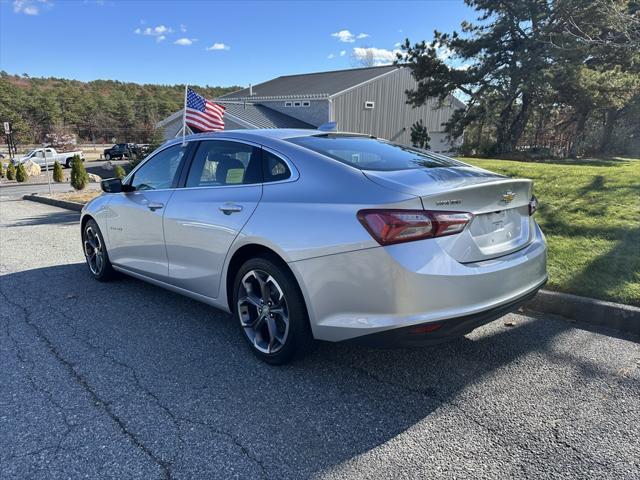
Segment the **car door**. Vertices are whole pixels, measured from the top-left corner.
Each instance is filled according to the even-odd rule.
[[[57,155],[52,148],[48,148],[46,150],[45,148],[46,155],[47,156],[41,159],[42,160],[41,167],[47,168],[52,168],[54,163],[57,159]]]
[[[197,147],[190,165],[184,188],[177,189],[169,204],[164,217],[165,241],[169,264],[170,282],[177,286],[208,297],[217,298],[225,259],[231,245],[256,208],[262,195],[261,150],[256,146],[241,142],[225,140],[202,140]]]
[[[45,163],[44,162],[44,149],[36,152],[35,153],[30,159],[32,161],[37,164],[41,167],[44,167]]]
[[[188,147],[176,144],[160,151],[140,165],[123,183],[132,187],[133,191],[115,194],[108,206],[109,213],[107,223],[110,246],[109,255],[112,263],[130,270],[166,282],[168,274],[168,264],[164,241],[163,224],[163,216],[175,189]]]

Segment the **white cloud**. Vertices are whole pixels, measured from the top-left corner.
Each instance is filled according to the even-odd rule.
[[[187,31],[187,27],[183,24],[180,24],[179,28],[181,32],[185,32]]]
[[[342,50],[341,49],[340,54],[341,57],[346,55],[346,50]]]
[[[166,36],[166,34],[174,32],[171,28],[164,25],[160,25],[153,27],[148,27],[143,30],[139,28],[134,29],[134,33],[143,35],[148,36],[155,36],[157,37],[162,36]]]
[[[166,38],[166,36],[165,35],[161,35],[157,37],[156,38],[156,42],[160,43],[161,42],[165,40]]]
[[[217,42],[212,45],[211,46],[206,48],[207,51],[215,51],[226,50],[230,50],[231,47],[223,43],[217,43]]]
[[[188,38],[185,37],[177,39],[174,43],[174,44],[182,46],[189,46],[193,44],[193,43],[198,40],[194,38]]]
[[[22,13],[26,15],[34,16],[40,14],[40,7],[45,5],[49,6],[53,5],[47,0],[13,0],[13,9],[15,13]]]
[[[327,59],[332,59],[334,58],[334,54],[332,53],[328,55]]]
[[[401,52],[398,50],[390,50],[371,47],[367,48],[359,47],[353,48],[353,54],[356,59],[361,60],[369,59],[376,65],[390,64],[397,59],[396,54]]]
[[[331,36],[337,38],[339,41],[347,43],[351,43],[355,42],[355,35],[348,30],[342,30],[331,34]]]
[[[356,39],[363,39],[369,37],[369,34],[365,33],[360,33],[356,35],[348,30],[345,29],[331,34],[332,37],[336,38],[340,41],[346,43],[354,43]]]
[[[394,45],[394,47],[398,48],[404,43],[402,42],[396,42]]]

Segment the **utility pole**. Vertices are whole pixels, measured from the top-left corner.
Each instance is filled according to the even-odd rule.
[[[9,122],[4,122],[4,129],[5,137],[7,142],[9,157],[11,161],[13,158],[12,147],[11,126]]]
[[[45,163],[45,167],[47,171],[47,175],[48,185],[49,194],[52,195],[51,178],[51,176],[49,170],[49,166],[47,156],[47,152],[46,148],[47,144],[43,142],[43,152]]]

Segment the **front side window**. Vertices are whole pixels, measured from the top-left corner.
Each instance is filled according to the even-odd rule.
[[[443,155],[428,151],[395,144],[367,137],[328,134],[293,138],[287,139],[291,142],[362,170],[371,170],[386,171],[428,168],[465,166],[465,164]]]
[[[263,150],[263,172],[264,182],[272,182],[286,180],[291,176],[290,170],[285,161],[268,151]]]
[[[250,145],[231,141],[202,141],[198,147],[187,178],[187,187],[211,187],[252,184],[261,182],[260,159],[260,150]]]
[[[162,150],[147,161],[136,171],[130,184],[137,190],[153,190],[173,188],[178,168],[184,156],[186,148],[178,144]]]

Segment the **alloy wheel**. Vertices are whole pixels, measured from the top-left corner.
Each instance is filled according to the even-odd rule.
[[[241,281],[238,299],[238,309],[241,325],[249,340],[257,350],[267,354],[273,354],[279,351],[285,344],[289,331],[289,313],[286,298],[279,284],[269,273],[259,270],[251,270],[245,274]]]
[[[95,276],[100,275],[103,269],[105,262],[103,245],[97,232],[91,225],[85,229],[84,249],[87,262],[91,271]]]

